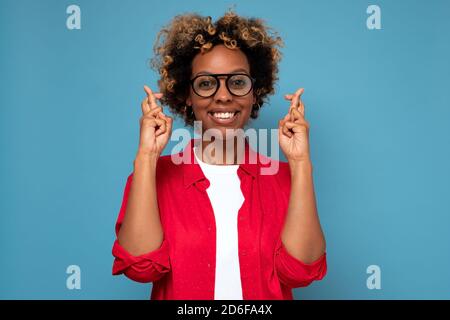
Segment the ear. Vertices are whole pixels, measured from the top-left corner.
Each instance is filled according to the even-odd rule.
[[[188,95],[188,97],[186,99],[185,104],[189,106],[192,106],[192,100],[190,95]]]

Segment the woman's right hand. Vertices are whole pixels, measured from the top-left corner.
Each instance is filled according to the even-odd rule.
[[[143,86],[147,96],[142,102],[141,106],[143,115],[140,119],[140,138],[138,151],[138,155],[142,155],[151,156],[157,158],[159,157],[166,145],[171,135],[173,119],[162,112],[162,107],[157,105],[156,99],[161,99],[163,93],[153,93],[151,89],[147,86]]]

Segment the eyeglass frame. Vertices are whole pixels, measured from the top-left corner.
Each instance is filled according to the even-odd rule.
[[[192,79],[190,81],[191,87],[194,93],[200,97],[205,98],[209,98],[215,95],[219,89],[221,84],[220,79],[217,77],[222,76],[226,76],[225,83],[226,89],[227,87],[228,92],[234,96],[241,97],[245,96],[250,93],[253,88],[256,81],[256,79],[245,73],[221,73],[219,74],[201,74],[196,76]],[[237,95],[231,92],[228,85],[228,81],[232,76],[236,76],[237,75],[243,75],[248,77],[251,81],[251,86],[249,90],[246,94],[242,95]],[[195,89],[194,88],[194,81],[198,78],[203,76],[211,76],[215,78],[215,79],[218,84],[215,90],[211,95],[207,96],[203,96],[197,93]]]

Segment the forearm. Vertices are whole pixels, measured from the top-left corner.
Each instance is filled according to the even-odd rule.
[[[157,201],[156,182],[156,169],[157,157],[151,157],[147,155],[140,155],[138,154],[134,162],[134,172],[125,214],[118,236],[118,240],[122,247],[133,255],[137,256],[157,249],[161,246],[163,239],[163,231],[161,223]]]
[[[288,252],[299,260],[306,263],[310,263],[318,259],[325,251],[325,239],[321,227],[317,211],[313,181],[312,169],[312,165],[310,161],[304,161],[300,162],[290,162],[291,178],[291,189],[287,215],[282,233],[282,241]]]

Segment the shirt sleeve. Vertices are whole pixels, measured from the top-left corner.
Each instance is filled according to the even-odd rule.
[[[133,173],[128,176],[125,188],[121,207],[115,228],[116,234],[116,239],[113,244],[112,253],[115,259],[113,265],[112,274],[115,275],[124,274],[132,280],[143,283],[157,281],[170,271],[169,247],[169,243],[165,238],[163,241],[159,249],[137,256],[133,256],[121,246],[117,238],[125,213],[127,203],[132,180]]]
[[[320,280],[325,276],[327,271],[326,254],[325,253],[315,261],[308,264],[301,261],[291,255],[287,250],[279,237],[275,252],[275,267],[277,275],[281,283],[290,288],[304,287],[309,285],[312,282],[316,280]]]

